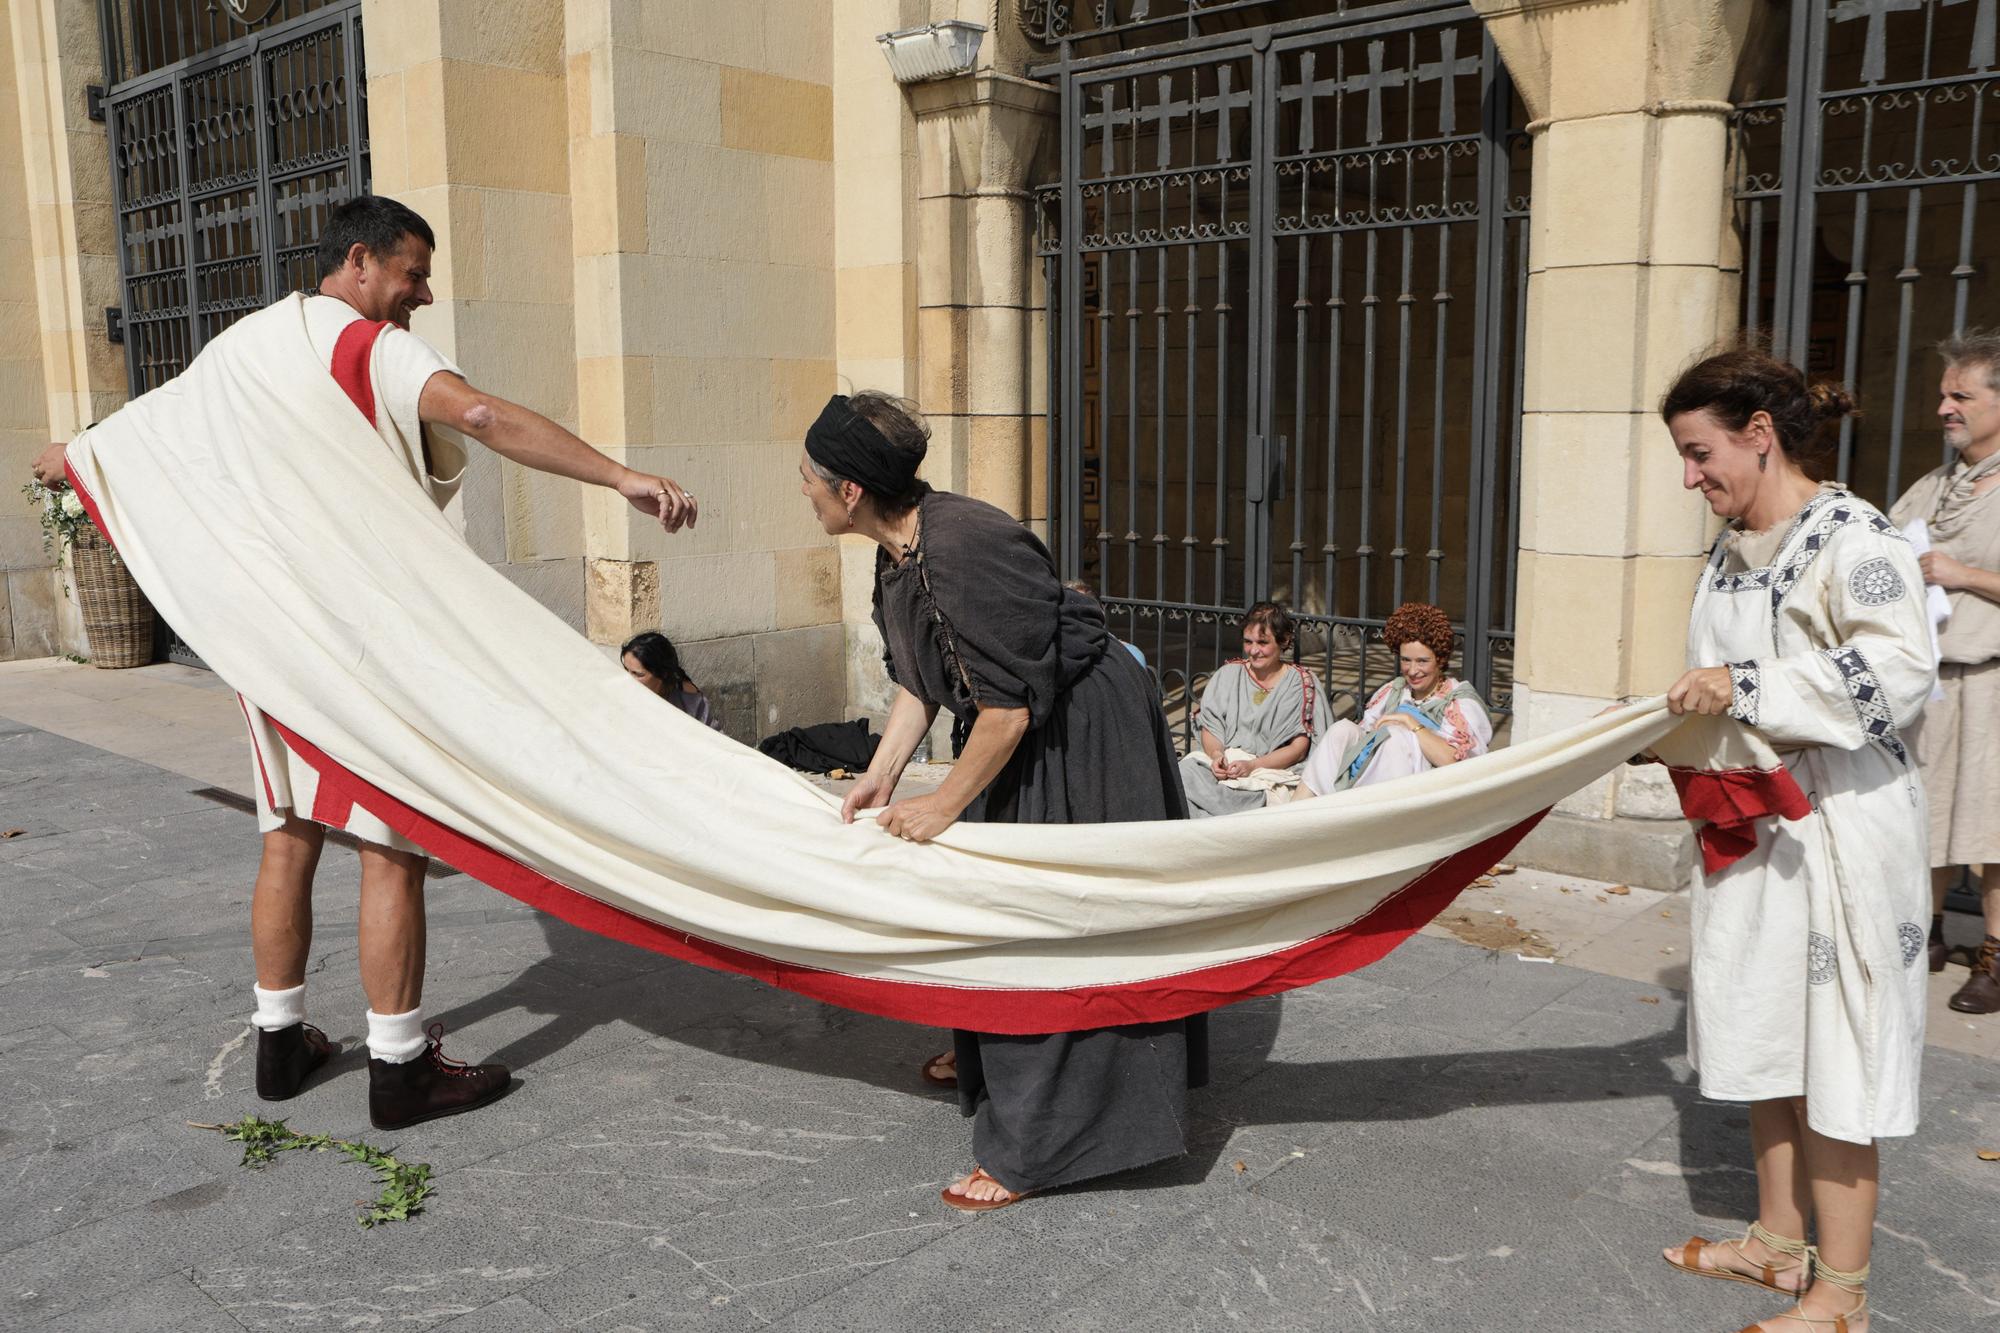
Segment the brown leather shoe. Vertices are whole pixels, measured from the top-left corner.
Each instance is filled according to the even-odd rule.
[[[1943,971],[1948,962],[1949,949],[1943,934],[1942,915],[1933,917],[1927,941],[1929,971],[1934,974]]]
[[[1983,940],[1972,968],[1971,977],[1948,1002],[1951,1009],[1958,1012],[1984,1015],[2000,1012],[2000,940],[1988,935]]]
[[[303,1022],[280,1029],[259,1031],[256,1072],[256,1091],[261,1100],[272,1101],[286,1100],[297,1094],[312,1073],[338,1052],[339,1047],[314,1026]]]
[[[405,1063],[391,1063],[370,1057],[370,1121],[377,1130],[396,1130],[433,1119],[473,1110],[501,1098],[512,1086],[509,1069],[502,1064],[469,1065],[444,1057],[441,1052],[442,1024],[432,1024],[428,1031],[429,1043],[424,1053]]]

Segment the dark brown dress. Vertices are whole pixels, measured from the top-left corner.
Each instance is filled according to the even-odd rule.
[[[1030,726],[1007,765],[960,817],[985,822],[1086,823],[1186,818],[1177,760],[1152,679],[1109,633],[1097,603],[1063,588],[1045,546],[1005,512],[969,497],[930,491],[924,498],[916,550],[900,564],[878,555],[873,609],[890,675],[900,687],[969,723],[981,706],[1028,709]],[[1206,1081],[1206,1018],[1197,1018],[1034,1036],[955,1032],[961,1110],[975,1119],[974,1150],[978,1163],[1010,1190],[1049,1188],[1143,1165],[1186,1152],[1186,1089]]]

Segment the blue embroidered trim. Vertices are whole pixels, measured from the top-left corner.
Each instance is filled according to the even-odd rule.
[[[1729,663],[1732,686],[1732,699],[1728,715],[1743,723],[1753,727],[1758,725],[1760,696],[1760,671],[1755,662]]]
[[[1878,533],[1906,541],[1898,529],[1873,508],[1850,501],[1831,507],[1805,537],[1792,561],[1782,568],[1771,586],[1771,610],[1775,621],[1784,600],[1836,532],[1849,524],[1865,522]]]
[[[1849,645],[1820,651],[1839,671],[1863,731],[1869,739],[1906,766],[1909,762],[1908,750],[1900,739],[1886,693],[1863,653]]]
[[[1900,531],[1879,512],[1843,492],[1829,492],[1803,509],[1780,544],[1781,552],[1791,546],[1799,528],[1809,523],[1813,526],[1788,563],[1726,574],[1714,573],[1709,584],[1713,591],[1728,593],[1769,590],[1774,618],[1788,595],[1837,530],[1853,523],[1866,523],[1877,532],[1905,540]],[[1720,571],[1719,544],[1714,568]]]

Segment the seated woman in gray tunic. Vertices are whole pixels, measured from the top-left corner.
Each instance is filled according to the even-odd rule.
[[[1231,660],[1213,674],[1204,689],[1198,711],[1200,749],[1181,760],[1179,767],[1188,805],[1194,818],[1223,815],[1264,806],[1271,788],[1296,785],[1298,768],[1327,724],[1314,676],[1303,667],[1283,661],[1295,637],[1295,625],[1284,606],[1268,601],[1255,604],[1245,615],[1242,634],[1243,658]]]
[[[1091,823],[1185,818],[1170,736],[1151,678],[1109,633],[1095,601],[1063,588],[1047,550],[1024,526],[990,504],[931,489],[916,478],[930,432],[910,405],[881,393],[834,396],[807,434],[800,487],[827,533],[863,535],[878,543],[873,609],[896,694],[875,759],[844,800],[843,818],[879,805],[882,830],[913,841],[929,841],[959,819],[1027,823]],[[1045,1035],[954,1034],[955,1074],[962,1112],[973,1119],[974,1169],[942,1192],[945,1203],[970,1212],[1003,1207],[1032,1192],[1136,1167],[1185,1152],[1186,1089],[1204,1078],[1206,1024],[1199,1018]],[[942,705],[970,732],[949,777],[936,792],[890,803],[899,778]]]

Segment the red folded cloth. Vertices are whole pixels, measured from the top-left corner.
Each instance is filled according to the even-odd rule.
[[[1697,824],[1697,839],[1702,850],[1705,872],[1715,874],[1755,849],[1757,842],[1754,820],[1775,815],[1790,819],[1801,819],[1812,807],[1788,769],[1782,765],[1769,769],[1747,768],[1708,770],[1669,766],[1669,773],[1677,791],[1684,814]]]

